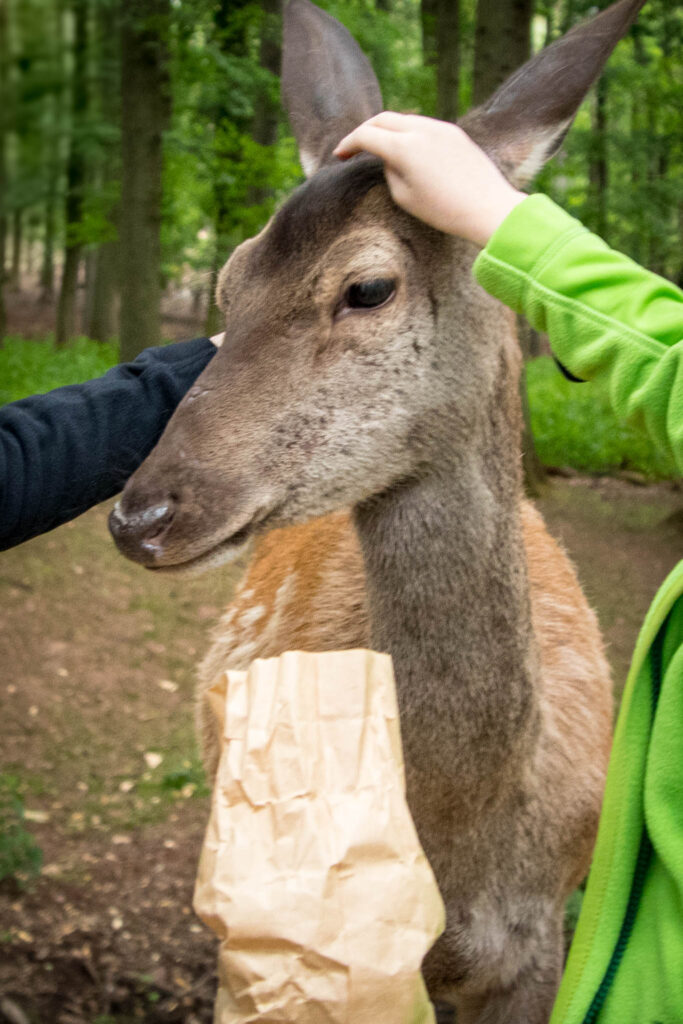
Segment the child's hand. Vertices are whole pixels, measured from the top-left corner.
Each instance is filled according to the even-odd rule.
[[[341,159],[346,159],[363,150],[384,159],[386,179],[395,202],[409,212],[439,230],[461,236],[483,246],[512,209],[527,196],[509,183],[488,156],[456,125],[421,116],[384,112],[368,120],[341,141],[334,152]]]

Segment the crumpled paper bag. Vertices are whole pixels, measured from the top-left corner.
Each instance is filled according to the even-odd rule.
[[[444,908],[432,871],[422,850],[404,797],[405,784],[392,665],[389,655],[360,650],[317,654],[289,652],[278,658],[254,661],[247,672],[224,672],[208,697],[223,732],[222,751],[195,891],[195,911],[219,935],[219,990],[215,1010],[215,1024],[290,1024],[431,1024],[435,1019],[420,972],[422,959],[444,926]]]

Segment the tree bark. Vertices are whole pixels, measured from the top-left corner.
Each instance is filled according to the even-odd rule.
[[[531,22],[533,14],[533,0],[478,0],[475,30],[475,46],[473,92],[473,103],[477,105],[485,101],[511,73],[529,59],[531,47]]]
[[[426,67],[436,66],[437,60],[437,32],[436,34],[437,8],[438,0],[421,0],[421,19],[423,62]]]
[[[82,249],[82,244],[78,231],[82,219],[83,199],[83,189],[86,177],[86,162],[79,130],[82,126],[88,103],[87,76],[88,14],[88,0],[72,0],[71,8],[74,16],[74,54],[72,100],[72,119],[69,156],[67,167],[67,190],[65,206],[65,229],[66,237],[64,265],[56,321],[56,347],[64,346],[75,333],[78,278]]]
[[[603,238],[607,239],[608,227],[607,215],[608,205],[607,123],[607,107],[608,87],[606,75],[602,75],[596,85],[594,92],[591,117],[592,123],[591,154],[589,165],[589,186],[592,198],[593,230]]]
[[[10,284],[13,289],[20,289],[21,285],[21,260],[23,244],[23,211],[20,209],[15,209],[12,216],[12,243],[11,262],[9,276]]]
[[[434,67],[436,71],[436,98],[435,115],[440,119],[453,121],[457,120],[460,65],[460,0],[421,0],[421,17],[423,60],[426,67]]]
[[[259,53],[259,66],[274,76],[279,76],[281,63],[281,27],[282,0],[261,0],[262,14],[262,24]],[[252,126],[252,139],[263,147],[273,147],[277,141],[280,106],[277,92],[271,87],[271,83],[265,83],[256,96]],[[247,202],[250,206],[263,204],[272,194],[272,189],[264,186],[257,186],[250,189],[247,195]]]
[[[0,104],[0,346],[2,345],[6,332],[6,317],[5,296],[7,227],[6,197],[8,180],[7,169],[7,145],[8,123],[8,86],[9,82],[8,65],[9,48],[8,43],[8,0],[0,0],[0,96],[5,98]]]
[[[119,280],[119,255],[117,242],[103,244],[95,254],[94,280],[90,316],[87,333],[90,338],[103,342],[111,341],[116,335],[116,302]]]
[[[122,0],[121,67],[122,186],[120,224],[121,279],[120,352],[122,362],[132,360],[144,348],[159,344],[161,332],[161,247],[163,132],[169,121],[171,106],[169,72],[168,36],[170,19],[170,0]]]
[[[42,136],[42,160],[46,181],[43,225],[44,229],[42,257],[40,276],[40,296],[43,303],[51,303],[54,297],[55,285],[55,255],[58,195],[63,166],[60,142],[66,111],[61,88],[55,88],[46,94],[43,105],[41,130]],[[64,67],[65,60],[64,19],[61,0],[55,0],[50,9],[48,22],[45,29],[51,39],[50,64],[56,77],[66,74]]]
[[[211,336],[220,330],[220,314],[214,300],[215,288],[219,272],[235,242],[235,225],[231,203],[220,180],[216,180],[214,187],[215,213],[214,217],[215,233],[215,245],[212,268],[210,301],[208,305],[205,330],[207,335]],[[243,17],[234,17],[236,9],[242,11],[249,6],[251,0],[219,0],[214,11],[214,29],[218,47],[226,58],[233,56],[246,57],[248,53],[248,42],[247,19]],[[216,127],[215,158],[220,164],[238,159],[239,155],[221,143],[221,126],[228,121],[242,133],[252,126],[247,118],[238,119],[233,116],[223,100],[218,101],[214,115],[214,122]]]
[[[92,339],[104,342],[109,340],[117,334],[116,313],[116,304],[119,285],[119,239],[111,239],[103,242],[98,246],[94,260],[92,290],[88,319],[85,326],[87,335]],[[100,67],[100,113],[104,123],[111,127],[120,127],[120,109],[117,85],[120,79],[120,14],[118,0],[111,0],[98,6],[97,16],[98,42],[98,56]],[[100,162],[99,175],[102,188],[107,193],[120,174],[120,139],[115,137],[104,146]],[[119,214],[118,208],[108,212],[113,232],[117,230]]]
[[[460,34],[459,21],[460,15],[459,0],[438,0],[436,15],[436,39],[437,61],[436,65],[437,83],[436,115],[440,120],[455,121],[458,115],[458,103],[460,64]]]
[[[49,183],[48,192],[45,202],[43,251],[40,278],[41,302],[48,302],[52,299],[54,292],[54,260],[56,199],[55,188],[55,182],[51,175]]]

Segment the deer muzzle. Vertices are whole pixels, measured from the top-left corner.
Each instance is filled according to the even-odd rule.
[[[164,541],[175,518],[176,510],[175,500],[170,496],[143,509],[125,512],[121,500],[116,504],[109,517],[109,528],[120,552],[132,560],[151,567],[157,563],[164,550]]]

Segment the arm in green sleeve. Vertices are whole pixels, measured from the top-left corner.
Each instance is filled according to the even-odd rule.
[[[629,258],[613,250],[545,196],[533,195],[513,209],[478,257],[473,268],[476,280],[491,294],[527,318],[537,330],[547,332],[554,355],[578,378],[605,381],[615,415],[641,425],[661,449],[671,453],[679,470],[683,473],[683,293],[671,283],[641,268]]]

